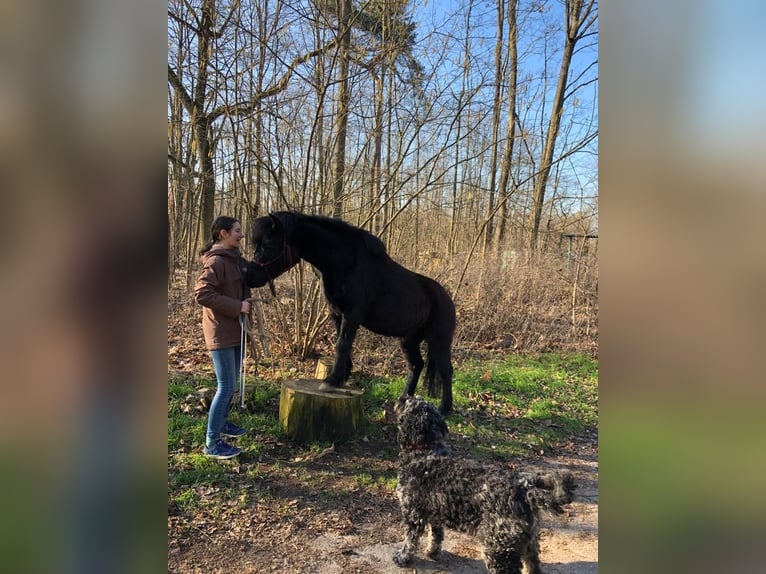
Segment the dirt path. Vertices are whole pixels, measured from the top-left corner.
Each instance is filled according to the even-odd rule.
[[[314,542],[313,547],[318,557],[322,559],[311,572],[322,574],[343,574],[350,572],[385,574],[438,573],[469,574],[486,574],[486,569],[481,559],[481,549],[476,540],[469,536],[448,530],[446,535],[444,556],[437,562],[419,557],[406,569],[398,568],[390,558],[400,546],[400,530],[386,525],[387,538],[394,542],[369,542],[380,535],[381,525],[367,526],[366,532],[356,536],[322,536]],[[554,461],[548,465],[554,468],[566,468],[575,473],[578,483],[577,494],[567,513],[560,517],[546,518],[541,537],[541,556],[546,574],[596,574],[598,557],[598,522],[597,461],[592,455],[584,458],[570,458]],[[335,559],[339,553],[348,559],[341,561]]]
[[[389,489],[360,488],[345,480],[344,463],[358,470],[358,464],[368,464],[371,473],[396,473],[391,461],[377,463],[367,458],[360,460],[340,453],[337,461],[323,459],[311,468],[278,464],[272,477],[266,470],[254,483],[253,488],[269,488],[270,495],[243,509],[228,501],[236,509],[202,512],[194,516],[170,512],[168,573],[187,574],[279,573],[285,574],[388,574],[439,573],[472,574],[486,573],[477,541],[471,537],[447,530],[444,555],[438,563],[419,556],[410,568],[395,567],[391,558],[401,541],[397,502]],[[563,515],[544,519],[541,540],[541,557],[545,574],[596,574],[598,557],[598,471],[596,438],[591,442],[572,445],[568,452],[534,461],[535,466],[566,469],[574,474],[578,485],[574,501]],[[307,477],[313,481],[311,490],[304,485]]]

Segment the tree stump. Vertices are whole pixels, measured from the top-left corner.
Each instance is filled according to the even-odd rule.
[[[334,363],[332,358],[328,357],[321,357],[317,362],[315,372],[315,378],[321,380],[327,377],[331,371]]]
[[[320,391],[319,386],[322,381],[315,379],[297,379],[283,382],[281,389],[279,415],[281,427],[291,439],[302,444],[315,441],[342,442],[354,437],[363,424],[363,389],[343,387],[329,391]]]

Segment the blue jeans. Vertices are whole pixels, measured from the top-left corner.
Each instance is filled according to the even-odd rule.
[[[236,391],[241,363],[241,345],[229,348],[210,351],[217,380],[217,390],[210,407],[206,435],[206,445],[211,448],[219,438],[221,432],[227,421],[233,395]]]

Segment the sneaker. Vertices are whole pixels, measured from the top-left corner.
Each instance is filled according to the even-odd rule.
[[[240,454],[242,450],[241,448],[230,446],[220,439],[211,447],[206,446],[204,449],[204,454],[209,457],[222,460],[232,458]]]
[[[229,422],[227,422],[221,432],[222,435],[229,437],[236,438],[247,434],[245,429],[234,424]]]

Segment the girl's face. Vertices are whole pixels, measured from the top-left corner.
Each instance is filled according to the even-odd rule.
[[[219,243],[224,247],[229,248],[238,248],[240,242],[244,235],[242,232],[240,222],[235,222],[230,230],[226,230],[224,229],[220,231],[220,239]]]

